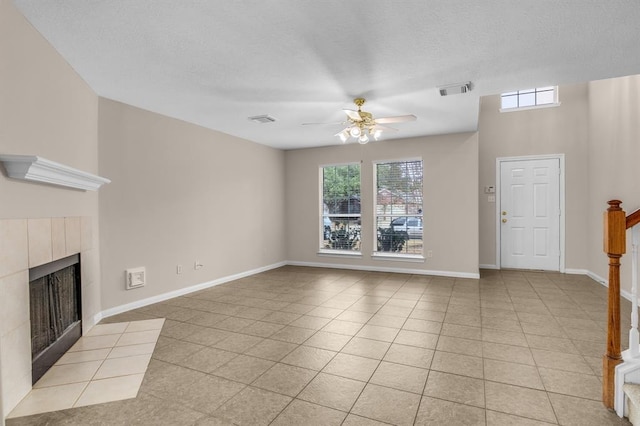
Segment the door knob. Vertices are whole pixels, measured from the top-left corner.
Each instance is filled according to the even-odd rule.
[[[505,218],[503,218],[502,221],[502,223],[507,223],[507,219]]]

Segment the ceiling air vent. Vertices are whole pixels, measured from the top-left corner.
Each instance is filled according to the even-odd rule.
[[[256,116],[248,117],[248,119],[254,122],[262,124],[267,123],[275,122],[276,120],[275,118],[268,115],[260,115]]]
[[[459,94],[463,94],[469,92],[471,89],[471,82],[467,82],[463,83],[460,83],[443,86],[439,88],[439,92],[441,96],[445,96]]]

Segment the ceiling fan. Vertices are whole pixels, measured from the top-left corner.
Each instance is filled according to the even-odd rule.
[[[346,121],[335,124],[342,124],[347,126],[343,130],[334,135],[340,138],[344,144],[352,137],[362,144],[366,144],[370,140],[370,136],[378,140],[383,132],[392,131],[398,131],[397,129],[386,126],[384,124],[398,123],[412,121],[418,118],[414,115],[407,115],[388,117],[374,118],[371,113],[361,110],[362,105],[367,101],[363,98],[357,98],[353,101],[358,108],[357,110],[343,109],[347,116]],[[314,124],[333,124],[335,123],[305,123],[305,125]]]

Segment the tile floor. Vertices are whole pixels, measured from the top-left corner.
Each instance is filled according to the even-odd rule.
[[[97,325],[84,335],[38,381],[30,392],[9,415],[9,418],[18,417],[133,398],[137,395],[164,323],[165,319],[150,319],[138,321],[103,324]]]
[[[605,347],[606,289],[585,276],[513,271],[482,271],[480,280],[295,267],[284,267],[109,318],[104,323],[166,318],[137,398],[7,420],[7,426],[51,424],[76,425],[382,425],[629,425],[601,405],[601,358]],[[623,339],[628,333],[629,303],[623,301]]]

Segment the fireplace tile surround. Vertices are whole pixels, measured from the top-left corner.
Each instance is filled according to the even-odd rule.
[[[31,389],[31,356],[29,302],[29,268],[41,265],[80,252],[81,262],[83,328],[85,332],[95,324],[100,305],[98,251],[93,238],[94,230],[93,218],[88,216],[18,219],[0,219],[0,301],[0,383],[2,408],[1,412],[6,416]]]

